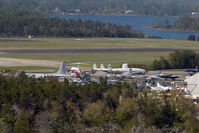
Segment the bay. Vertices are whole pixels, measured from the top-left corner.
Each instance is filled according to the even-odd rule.
[[[76,20],[78,19],[87,20],[91,20],[96,21],[96,20],[104,22],[115,23],[113,24],[129,25],[131,26],[133,30],[137,30],[141,31],[145,34],[149,36],[158,36],[165,39],[175,39],[186,40],[187,37],[192,34],[192,35],[199,36],[199,33],[197,32],[192,32],[176,31],[162,30],[158,30],[151,28],[143,28],[146,27],[151,27],[153,23],[159,20],[163,20],[167,19],[170,23],[172,23],[179,18],[175,17],[161,17],[143,16],[119,16],[101,15],[65,15],[55,14],[51,14],[50,17],[58,17],[64,19],[72,19]]]

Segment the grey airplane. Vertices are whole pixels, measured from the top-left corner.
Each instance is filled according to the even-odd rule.
[[[26,76],[31,77],[38,78],[42,78],[51,76],[58,77],[71,77],[71,75],[66,72],[66,65],[65,61],[62,61],[62,62],[59,69],[56,73],[25,73]]]
[[[183,71],[185,72],[189,72],[190,75],[192,75],[198,72],[199,72],[199,69],[197,65],[195,69],[187,69]]]
[[[147,76],[145,75],[134,75],[133,74],[132,79],[141,80],[146,80]]]
[[[156,75],[153,75],[146,78],[147,81],[162,80],[164,79],[158,76],[160,75],[161,71],[158,71]]]
[[[156,75],[149,76],[149,77],[145,79],[150,80],[161,80],[166,79],[164,80],[170,79],[174,80],[179,77],[177,75],[167,74],[161,74],[161,71],[158,71]]]
[[[164,78],[165,80],[170,79],[174,80],[179,77],[179,76],[171,74],[161,74],[161,71],[159,71],[159,75],[156,75],[160,77],[160,78]]]
[[[153,81],[156,80],[154,81],[159,80],[157,81],[162,80],[164,79],[156,75],[153,75],[146,78],[147,81]]]

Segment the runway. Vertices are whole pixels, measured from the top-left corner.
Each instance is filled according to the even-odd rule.
[[[181,50],[180,49],[176,49],[160,48],[128,48],[130,49],[127,48],[123,49],[14,49],[4,50],[0,50],[0,53],[99,53],[116,52],[172,52],[177,50]]]

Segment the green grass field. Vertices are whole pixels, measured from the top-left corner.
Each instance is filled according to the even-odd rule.
[[[100,48],[104,49],[111,48],[166,48],[185,49],[198,49],[199,51],[199,42],[188,41],[184,40],[180,40],[160,39],[147,39],[127,38],[85,38],[81,39],[73,38],[36,38],[31,40],[41,41],[39,42],[0,42],[0,48],[3,49],[73,49],[79,49]],[[22,38],[18,40],[24,40]],[[0,40],[3,39],[5,38],[1,38]],[[27,40],[29,39],[24,39]]]
[[[61,62],[62,60],[66,60],[67,64],[68,63],[82,62],[90,64],[97,63],[102,63],[107,64],[111,63],[113,65],[118,65],[124,63],[144,64],[149,64],[155,59],[156,59],[161,56],[165,56],[169,53],[158,53],[160,52],[152,53],[144,53],[140,52],[130,53],[126,52],[128,53],[63,53],[37,54],[1,54],[0,57],[5,57],[23,59],[29,59],[46,60],[50,60],[57,61]]]
[[[115,48],[164,48],[185,49],[191,49],[199,51],[199,42],[188,41],[184,40],[157,39],[152,39],[118,38],[85,38],[81,39],[73,38],[35,38],[34,40],[41,41],[39,42],[0,42],[0,49],[89,49],[98,48],[102,49]],[[110,63],[114,66],[118,66],[123,63],[136,64],[150,64],[154,59],[158,59],[161,55],[162,56],[168,57],[169,52],[146,52],[148,53],[140,52],[125,52],[121,53],[47,53],[13,54],[0,53],[0,57],[18,58],[23,59],[29,59],[50,60],[57,61],[66,60],[67,63],[82,62],[91,64],[89,66],[94,63],[103,63],[106,65]]]

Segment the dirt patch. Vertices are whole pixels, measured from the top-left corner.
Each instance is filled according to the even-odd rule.
[[[9,65],[9,67],[14,66],[12,67],[17,66],[33,66],[48,67],[58,67],[60,64],[60,62],[53,61],[39,60],[23,59],[7,58],[0,58],[0,66],[8,67]]]
[[[78,38],[73,40],[81,41],[85,39]]]

